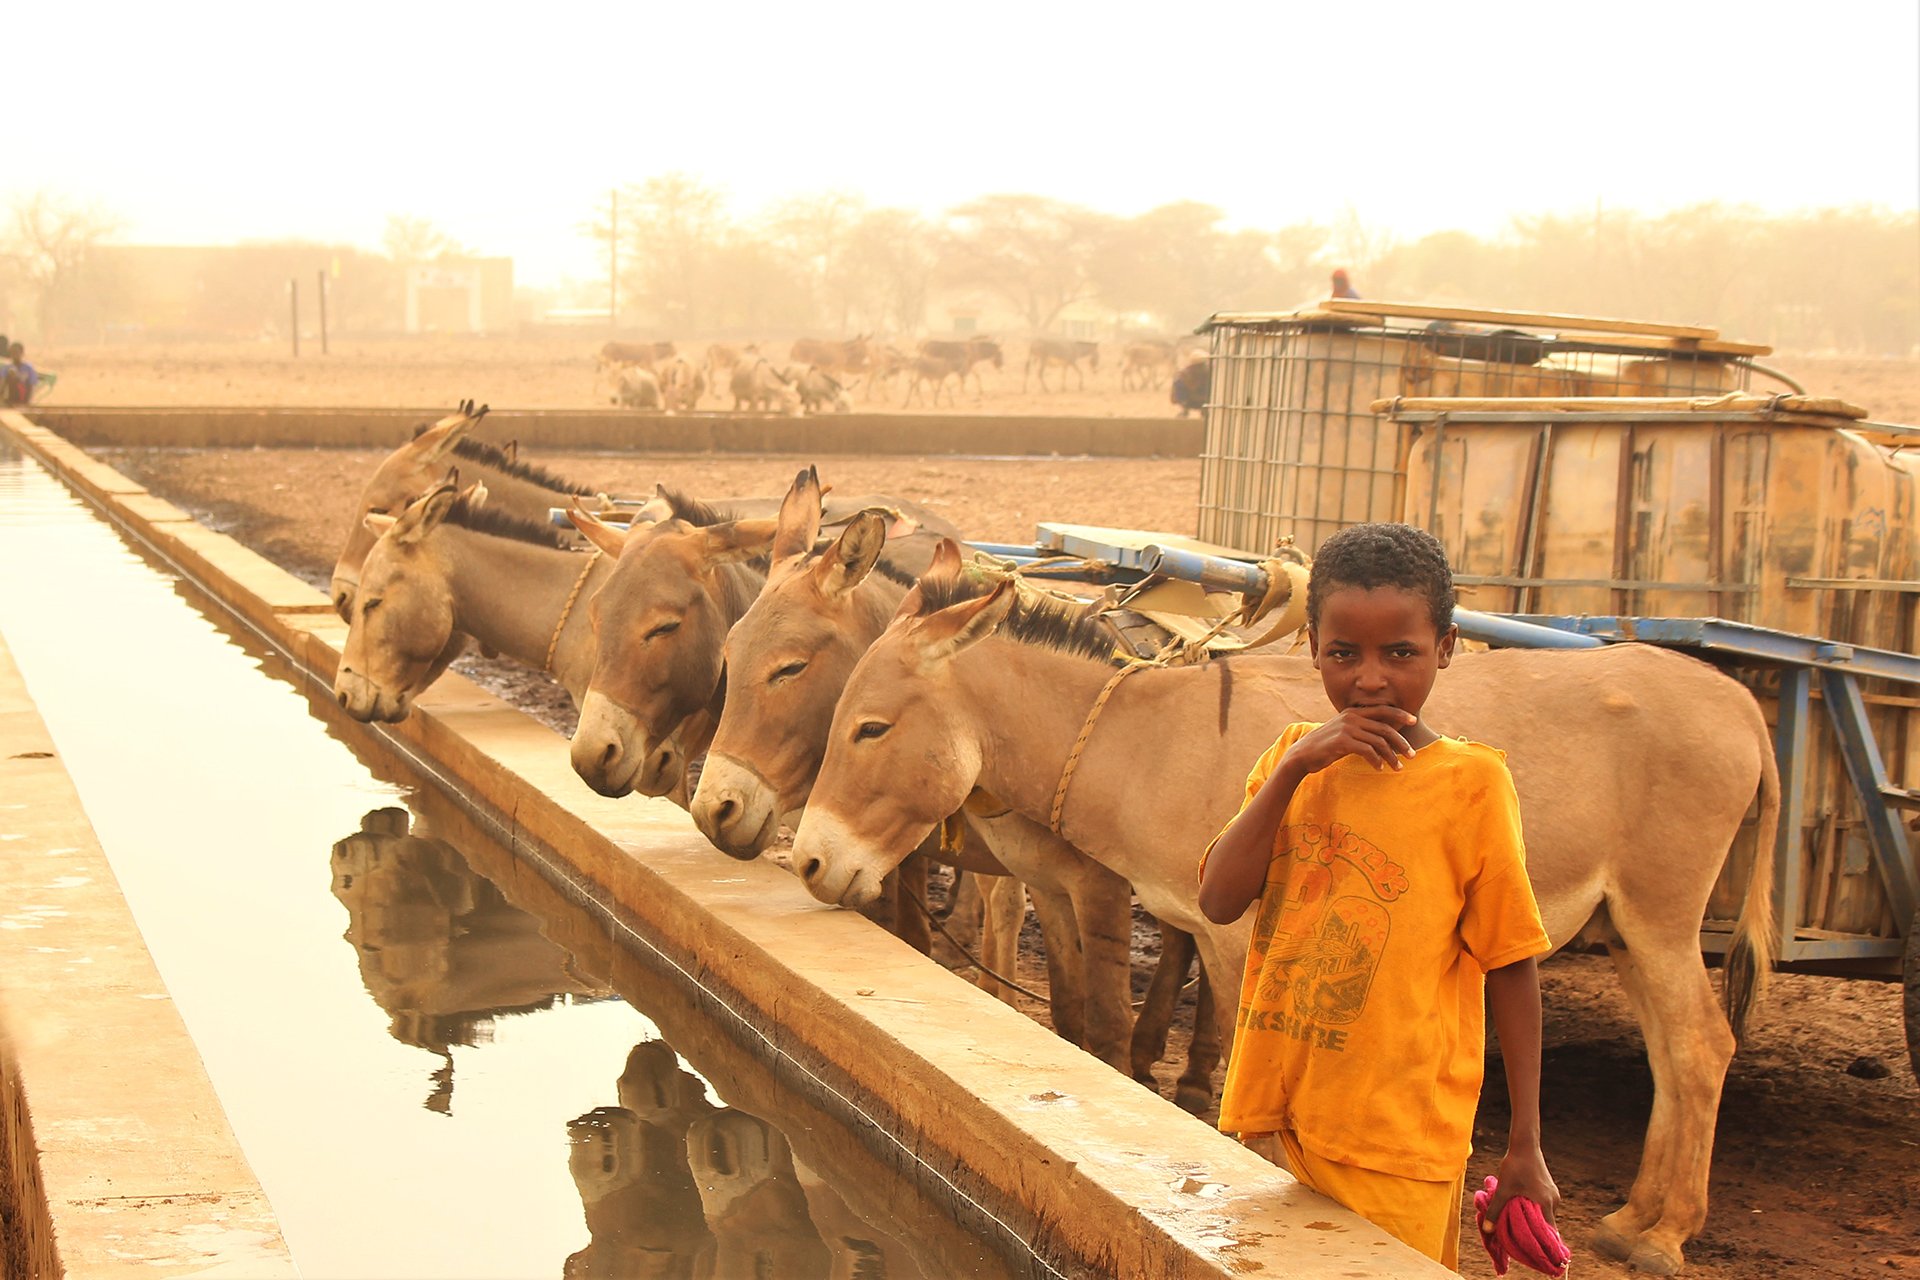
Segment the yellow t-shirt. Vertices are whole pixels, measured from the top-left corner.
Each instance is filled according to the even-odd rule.
[[[1484,972],[1551,950],[1525,870],[1517,796],[1501,751],[1463,740],[1443,738],[1421,749],[1396,773],[1352,756],[1306,778],[1293,796],[1277,835],[1251,938],[1219,1121],[1222,1131],[1244,1133],[1292,1129],[1303,1147],[1323,1158],[1414,1179],[1441,1180],[1460,1174],[1470,1153],[1472,1123],[1482,1082]],[[1246,781],[1250,801],[1290,747],[1316,724],[1294,724],[1259,759]]]

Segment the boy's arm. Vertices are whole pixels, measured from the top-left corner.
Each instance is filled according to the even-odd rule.
[[[1507,1200],[1518,1194],[1537,1202],[1549,1223],[1554,1222],[1560,1195],[1545,1162],[1541,1145],[1539,1103],[1541,1011],[1536,959],[1530,957],[1487,972],[1486,989],[1508,1083],[1511,1114],[1508,1149],[1497,1170],[1498,1189],[1485,1217],[1496,1222]]]
[[[1290,747],[1259,789],[1213,844],[1203,871],[1198,903],[1207,920],[1224,925],[1239,919],[1263,891],[1273,840],[1296,790],[1305,777],[1349,755],[1360,755],[1376,767],[1401,768],[1401,757],[1413,754],[1402,733],[1417,722],[1417,717],[1396,707],[1375,706],[1349,709],[1311,731]]]
[[[1263,892],[1274,836],[1304,774],[1290,749],[1268,776],[1265,782],[1213,844],[1207,857],[1197,901],[1207,919],[1219,925],[1235,922]]]

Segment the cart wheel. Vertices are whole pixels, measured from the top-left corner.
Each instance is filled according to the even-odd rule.
[[[1911,1067],[1916,1076],[1920,1078],[1920,911],[1917,912],[1907,931],[1904,949],[1904,1021]]]

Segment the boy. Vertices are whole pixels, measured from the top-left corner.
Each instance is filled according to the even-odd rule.
[[[1457,1270],[1460,1203],[1484,1056],[1483,985],[1498,1033],[1513,1108],[1509,1142],[1489,1220],[1517,1193],[1538,1202],[1551,1222],[1559,1198],[1540,1148],[1538,1110],[1540,1011],[1535,958],[1551,949],[1525,872],[1517,799],[1500,751],[1436,733],[1419,714],[1455,647],[1453,586],[1444,551],[1431,535],[1406,525],[1368,524],[1346,528],[1323,545],[1310,573],[1307,610],[1310,651],[1336,715],[1322,724],[1291,724],[1252,768],[1242,809],[1202,856],[1199,905],[1210,920],[1231,923],[1258,902],[1219,1120],[1220,1128],[1423,1253]]]

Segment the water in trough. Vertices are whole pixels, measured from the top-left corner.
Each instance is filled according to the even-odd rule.
[[[900,1277],[1046,1273],[1011,1240],[976,1237],[891,1171],[868,1142],[798,1095],[698,1009],[676,977],[614,939],[618,930],[529,874],[442,794],[415,783],[371,741],[334,736],[271,649],[222,630],[193,607],[198,591],[127,544],[38,465],[0,444],[0,630],[41,710],[149,946],[303,1273],[312,1276],[750,1275]]]

